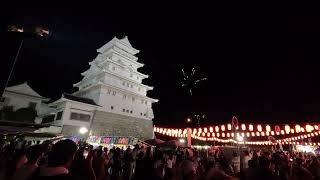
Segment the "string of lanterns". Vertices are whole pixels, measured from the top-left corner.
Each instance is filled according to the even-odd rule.
[[[235,140],[231,138],[238,137],[257,137],[261,136],[290,135],[294,134],[297,136],[277,140],[277,143],[282,144],[301,144],[297,141],[307,138],[315,137],[320,135],[319,126],[314,124],[312,125],[308,124],[304,125],[300,125],[298,124],[293,126],[287,125],[282,126],[282,128],[278,125],[275,126],[274,131],[272,130],[270,125],[265,125],[264,130],[260,124],[256,125],[256,130],[252,124],[241,124],[241,131],[237,125],[236,130],[231,132],[232,128],[233,128],[231,124],[225,125],[220,125],[212,127],[196,128],[192,129],[190,128],[180,129],[164,128],[158,127],[154,127],[154,132],[169,136],[176,137],[187,137],[188,131],[189,131],[192,138],[204,141],[216,141],[224,143],[248,144],[257,145],[272,145],[276,144],[269,141],[247,141],[243,142]],[[320,145],[320,143],[311,143],[313,142],[305,143],[303,144],[316,145]],[[222,138],[229,138],[227,139],[220,139]],[[307,132],[309,134],[304,134]]]
[[[255,132],[252,124],[247,125],[245,124],[241,124],[241,130],[237,127],[236,126],[237,133],[242,134],[240,135],[244,137],[267,136],[276,136],[281,135],[301,133],[310,132],[317,130],[320,130],[319,125],[312,125],[308,124],[304,126],[298,124],[294,126],[286,125],[284,125],[281,129],[279,125],[275,126],[274,130],[271,130],[271,126],[266,124],[264,129],[263,130],[262,125],[257,125],[255,130]],[[232,126],[231,124],[227,124],[227,126],[223,125],[212,127],[197,128],[191,129],[191,134],[204,137],[227,137],[227,138],[235,136],[235,132],[232,131]],[[160,133],[167,135],[171,134],[176,137],[185,137],[183,136],[187,134],[187,128],[183,129],[178,129],[164,128],[154,127],[154,131]],[[248,126],[248,131],[247,129]]]

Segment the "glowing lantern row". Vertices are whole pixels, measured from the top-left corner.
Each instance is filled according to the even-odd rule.
[[[270,125],[266,125],[264,134],[267,136],[276,134],[279,135],[299,133],[309,132],[309,133],[315,130],[319,130],[319,125],[306,125],[305,128],[304,128],[297,124],[292,128],[288,125],[284,125],[284,131],[283,129],[281,130],[279,126],[275,126],[276,131],[271,131],[271,129]],[[196,135],[194,134],[202,135],[203,131],[205,133],[211,132],[212,134],[215,129],[215,132],[219,132],[219,130],[223,131],[227,130],[226,129],[225,125],[221,125],[219,129],[219,126],[215,126],[215,128],[211,127],[207,128],[206,127],[202,129],[203,128],[194,129],[192,130],[192,134]],[[168,129],[164,128],[154,127],[154,131],[157,132],[165,134],[187,134],[187,133],[186,129]],[[261,134],[262,136],[262,127],[261,125],[257,125],[257,129]],[[245,124],[241,124],[241,130],[245,131],[247,129]],[[248,127],[249,131],[253,131],[253,125],[249,123]],[[233,129],[231,124],[227,124],[227,129],[229,130]]]

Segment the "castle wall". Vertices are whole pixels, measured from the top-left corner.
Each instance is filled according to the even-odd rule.
[[[91,134],[93,135],[106,136],[129,136],[136,137],[136,138],[144,140],[153,138],[153,122],[150,120],[143,119],[117,114],[106,112],[100,111],[96,111],[91,126]]]

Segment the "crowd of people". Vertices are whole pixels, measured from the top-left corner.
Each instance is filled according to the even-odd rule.
[[[78,144],[68,139],[64,139],[53,144],[48,141],[41,144],[38,143],[34,145],[28,144],[18,147],[14,142],[8,143],[1,142],[0,147],[0,180],[50,180],[54,179],[63,180],[141,180],[148,179],[163,180],[231,180],[235,179],[244,180],[316,180],[320,179],[320,168],[319,157],[311,154],[293,152],[273,151],[267,151],[261,152],[261,150],[247,151],[239,150],[231,152],[231,158],[222,148],[213,150],[179,149],[164,150],[156,147],[148,147],[136,145],[132,148],[123,149],[114,147],[110,149],[100,146],[95,148],[82,144]]]

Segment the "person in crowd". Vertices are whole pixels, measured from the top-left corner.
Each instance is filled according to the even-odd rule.
[[[236,175],[235,174],[232,166],[228,161],[226,157],[225,157],[223,153],[222,154],[221,153],[217,163],[217,168],[219,169],[230,176]]]
[[[310,165],[308,167],[309,170],[313,176],[313,179],[318,180],[320,180],[320,165],[319,161],[316,156],[312,156]]]
[[[117,148],[114,152],[113,156],[110,163],[111,167],[111,179],[114,180],[119,180],[121,178],[122,168],[122,164],[120,152],[120,148]]]
[[[28,162],[25,149],[16,149],[14,153],[11,158],[7,159],[6,164],[4,171],[5,171],[4,175],[5,179],[9,179],[10,180],[12,179],[14,174],[26,163]]]
[[[240,156],[238,156],[238,155],[234,150],[233,155],[233,157],[231,161],[231,163],[234,173],[236,174],[240,173]]]
[[[51,145],[50,141],[47,140],[43,142],[42,147],[43,145],[43,150],[44,154],[43,156],[39,161],[39,166],[46,165],[48,164],[48,155],[51,150],[52,145]]]
[[[194,168],[193,162],[187,159],[186,159],[182,161],[179,168],[180,172],[181,179],[184,180],[194,180],[196,177],[195,172],[196,174],[196,170]]]
[[[134,178],[135,180],[144,179],[145,167],[144,161],[143,160],[144,154],[141,150],[137,156],[136,163]]]
[[[258,159],[258,165],[255,171],[254,170],[254,175],[246,179],[251,180],[252,177],[252,180],[258,179],[261,180],[270,180],[268,179],[276,180],[280,180],[279,176],[276,175],[272,173],[271,168],[271,163],[268,157],[262,156],[261,155]]]
[[[248,162],[251,158],[249,152],[248,151],[244,151],[243,164],[242,165],[244,170],[247,170],[245,169],[249,168]]]
[[[164,175],[164,167],[165,169],[164,159],[162,151],[158,150],[157,150],[154,160],[154,179],[163,179]]]
[[[132,151],[130,147],[128,147],[125,152],[124,155],[124,159],[123,176],[123,180],[130,180],[132,177],[133,169],[133,165],[134,159],[132,153]]]
[[[303,167],[303,159],[298,157],[297,159],[296,157],[294,164],[293,162],[292,166],[289,179],[292,180],[313,180],[312,175],[307,169]],[[300,157],[302,157],[301,155]]]
[[[38,167],[38,162],[41,157],[42,159],[43,154],[43,150],[42,146],[38,145],[34,146],[32,146],[27,149],[26,152],[27,163],[18,168],[12,179],[15,180],[25,180],[29,178],[35,172]]]
[[[153,171],[153,159],[151,149],[151,147],[147,147],[146,154],[143,159],[143,163],[145,171],[144,172],[144,178],[142,179],[152,179]]]
[[[95,152],[93,158],[93,167],[97,180],[101,180],[105,179],[105,159],[103,154],[102,147],[99,147]]]
[[[77,151],[70,169],[72,175],[75,180],[96,180],[96,178],[92,165],[93,154],[89,152],[86,159],[84,156],[84,151],[85,151],[84,147],[80,147],[78,151]]]
[[[38,172],[30,179],[35,180],[51,180],[55,179],[64,180],[74,180],[73,176],[69,173],[69,170],[73,161],[75,154],[77,150],[77,146],[72,140],[66,139],[65,140],[61,140],[52,146],[52,148],[48,156],[48,162],[47,166],[40,167]]]

